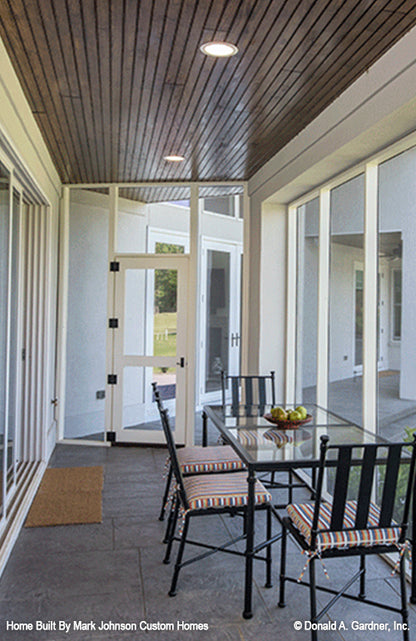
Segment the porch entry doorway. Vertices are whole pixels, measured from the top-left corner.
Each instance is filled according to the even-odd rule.
[[[112,377],[108,382],[111,389],[111,421],[117,442],[160,444],[165,443],[156,405],[153,401],[152,380],[157,382],[165,405],[169,411],[174,425],[176,442],[182,445],[185,441],[185,402],[187,359],[187,303],[188,257],[175,255],[131,256],[115,257],[115,317],[109,321],[113,324],[113,360]]]
[[[221,397],[221,369],[231,375],[240,373],[241,335],[241,285],[242,263],[242,244],[232,244],[205,239],[202,243],[202,259],[201,272],[203,276],[201,284],[201,316],[200,335],[201,339],[200,360],[200,387],[199,394],[200,404],[218,401]]]

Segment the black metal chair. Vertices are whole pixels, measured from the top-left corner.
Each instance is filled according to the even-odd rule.
[[[219,447],[219,446],[208,447],[196,446],[188,446],[179,449],[177,453],[181,473],[185,476],[200,474],[208,474],[240,471],[244,469],[244,465],[240,458],[230,446]],[[167,475],[160,513],[159,520],[164,520],[166,506],[172,481],[172,465],[168,463]],[[159,389],[156,382],[152,383],[154,399],[156,403],[160,414],[164,408]]]
[[[227,395],[228,385],[230,385],[231,399],[231,411],[237,414],[241,409],[242,402],[244,402],[245,411],[248,415],[255,407],[258,412],[264,411],[267,404],[275,405],[276,401],[275,392],[275,372],[271,370],[270,375],[228,375],[223,371],[221,371],[221,379],[222,401],[224,407],[227,403]]]
[[[187,539],[189,526],[191,517],[218,514],[245,515],[248,501],[248,495],[247,472],[231,474],[202,475],[184,477],[182,474],[172,433],[169,423],[168,411],[162,408],[161,413],[163,427],[170,454],[173,473],[176,481],[176,491],[173,499],[174,507],[170,515],[168,525],[168,542],[164,562],[169,563],[173,541],[179,541],[179,545],[169,596],[175,596],[179,573],[182,568],[219,551],[225,552],[239,556],[245,556],[245,553],[233,548],[234,544],[245,539],[245,533],[220,545]],[[255,486],[255,509],[267,509],[266,538],[264,542],[257,545],[255,551],[254,558],[263,560],[266,564],[266,587],[271,587],[271,544],[281,536],[272,537],[272,527],[271,518],[273,510],[270,502],[271,496],[258,479]],[[205,548],[204,552],[182,562],[184,550],[186,543]],[[177,536],[175,532],[179,515],[182,520],[181,533]],[[258,554],[262,549],[267,549],[264,556]]]
[[[293,504],[287,507],[288,517],[283,518],[283,530],[281,556],[279,607],[285,607],[285,583],[289,581],[309,586],[310,596],[310,623],[317,623],[341,596],[402,614],[403,623],[403,637],[405,641],[409,640],[405,569],[404,564],[411,495],[414,481],[416,452],[415,443],[401,443],[330,446],[328,436],[322,436],[315,503]],[[400,552],[401,608],[365,598],[365,555]],[[339,591],[315,584],[315,563],[317,559],[360,556],[360,568]],[[291,534],[308,556],[309,582],[286,576],[286,559],[287,531]],[[335,479],[332,502],[322,500],[324,476],[332,468]],[[317,613],[316,588],[334,595],[327,605]],[[404,491],[401,517],[393,519],[394,511],[397,506],[397,487]],[[358,579],[360,583],[358,596],[346,592]],[[381,496],[380,505],[370,499],[376,491]],[[404,449],[409,447],[412,453],[405,464],[402,459],[409,453]],[[311,629],[312,641],[317,641],[317,629]]]
[[[231,414],[237,416],[243,407],[245,416],[252,414],[259,415],[263,415],[268,405],[276,406],[275,379],[275,371],[271,371],[269,375],[227,375],[223,370],[221,372],[222,405],[230,407]],[[265,486],[270,489],[283,489],[288,491],[288,501],[274,506],[280,509],[293,501],[293,490],[297,488],[307,489],[313,494],[313,487],[309,484],[298,477],[294,471],[290,470],[288,473],[288,478],[287,482],[281,482],[276,480],[276,476],[273,471],[269,477],[260,477]],[[227,395],[228,389],[230,389],[231,397],[230,402]]]

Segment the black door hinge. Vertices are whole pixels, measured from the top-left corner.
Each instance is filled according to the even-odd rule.
[[[111,374],[107,376],[107,383],[110,384],[117,384],[117,375]]]
[[[118,328],[118,318],[110,318],[109,321],[109,328]]]
[[[115,443],[116,441],[116,432],[112,431],[108,431],[106,434],[106,438],[107,442]]]
[[[119,261],[114,261],[110,262],[110,271],[113,272],[118,272],[120,269],[120,265]]]

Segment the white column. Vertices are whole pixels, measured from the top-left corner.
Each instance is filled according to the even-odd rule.
[[[194,184],[190,188],[190,254],[188,276],[188,310],[187,362],[186,395],[185,436],[185,445],[191,445],[194,441],[195,401],[197,374],[197,338],[198,308],[197,301],[199,300],[198,289],[200,254],[200,224],[199,205],[198,201],[199,193],[198,185]]]
[[[317,404],[326,408],[328,403],[328,347],[329,329],[328,325],[329,317],[329,252],[330,230],[330,191],[327,187],[320,191],[319,238],[319,264],[318,287],[318,324],[317,347]]]
[[[250,330],[249,326],[250,308],[250,261],[249,257],[250,243],[250,199],[248,195],[247,184],[245,183],[243,187],[243,249],[242,272],[242,289],[241,312],[241,365],[242,373],[247,373],[250,371],[249,364],[249,350]]]
[[[57,402],[57,439],[61,441],[64,437],[65,397],[66,375],[67,332],[68,304],[68,281],[69,259],[69,221],[70,191],[68,187],[63,187],[62,196],[60,203],[60,223],[59,227],[60,241],[59,272],[59,292],[57,342],[57,375],[56,380]],[[30,233],[30,227],[27,232]]]
[[[285,404],[293,404],[295,400],[296,366],[296,310],[297,272],[297,207],[289,207],[288,214],[287,265],[286,313],[286,351]]]
[[[377,319],[378,293],[378,253],[377,249],[378,239],[377,211],[378,207],[378,167],[376,163],[366,164],[365,181],[364,264],[364,308],[363,331],[363,425],[364,429],[375,432],[377,419],[377,336],[378,332]]]

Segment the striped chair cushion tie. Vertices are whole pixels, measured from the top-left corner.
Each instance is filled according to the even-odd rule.
[[[179,464],[184,475],[217,472],[224,472],[244,469],[244,465],[240,458],[234,451],[231,446],[223,446],[225,447],[216,446],[208,447],[196,446],[177,449],[177,453]]]
[[[316,538],[316,549],[320,552],[331,549],[343,549],[352,547],[365,546],[397,544],[400,536],[401,528],[394,525],[388,528],[378,528],[380,513],[379,507],[371,501],[369,511],[367,526],[377,528],[372,529],[326,532],[319,533]],[[304,504],[292,504],[287,506],[287,511],[292,522],[309,544],[311,540],[311,530],[313,521],[314,509],[314,503],[306,503]],[[355,523],[357,501],[346,501],[343,528],[353,528]],[[322,502],[318,522],[318,529],[326,529],[330,528],[332,504]]]
[[[248,493],[247,474],[238,472],[234,474],[214,475],[192,476],[184,478],[184,485],[190,509],[194,510],[223,507],[235,507],[246,506],[248,502]],[[255,505],[267,503],[273,499],[270,494],[263,486],[260,481],[256,480],[255,489]]]

